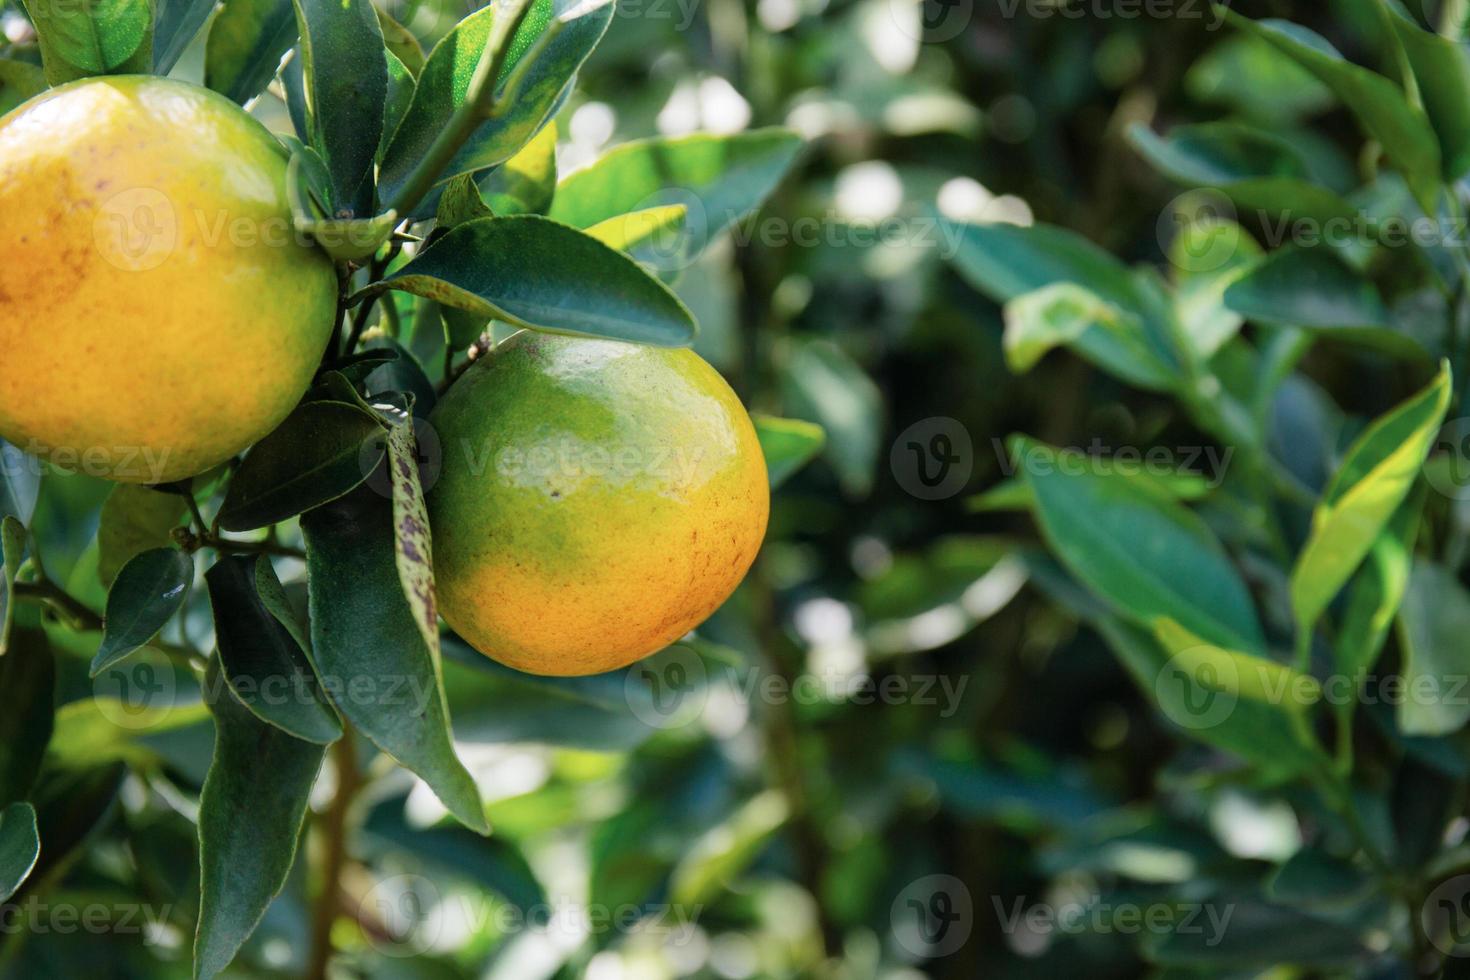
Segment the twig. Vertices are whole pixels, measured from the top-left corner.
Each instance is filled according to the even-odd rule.
[[[346,863],[347,819],[352,802],[360,786],[358,763],[353,730],[344,722],[345,733],[331,747],[337,782],[334,794],[321,829],[326,849],[323,860],[320,888],[312,917],[310,956],[306,976],[310,980],[326,980],[333,951],[331,930],[342,909],[340,879]]]

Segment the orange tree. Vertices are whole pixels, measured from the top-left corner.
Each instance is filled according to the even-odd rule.
[[[612,18],[612,5],[522,0],[472,11],[425,52],[414,34],[366,2],[230,3],[209,23],[202,87],[164,77],[206,24],[212,2],[38,3],[26,5],[34,40],[2,63],[7,115],[0,119],[0,236],[7,258],[0,289],[3,574],[0,578],[0,897],[12,911],[55,893],[128,785],[152,797],[175,766],[199,774],[179,808],[197,828],[198,878],[178,851],[162,890],[198,902],[158,927],[190,929],[194,976],[214,977],[236,960],[294,871],[308,800],[329,752],[334,759],[300,971],[323,977],[336,949],[353,803],[398,785],[393,763],[416,775],[455,821],[487,835],[486,806],[451,737],[451,703],[510,705],[527,695],[501,659],[533,674],[585,674],[623,666],[678,639],[729,597],[753,559],[765,529],[769,479],[782,479],[820,448],[821,429],[772,417],[753,422],[717,373],[684,348],[697,323],[666,282],[775,187],[800,147],[787,130],[631,142],[558,181],[554,118]],[[614,721],[608,698],[653,716],[658,674],[627,673],[541,689]],[[491,888],[526,907],[543,896],[515,851],[491,847]],[[0,960],[33,971],[50,955],[29,942],[47,928],[5,930]],[[103,484],[72,475],[112,480],[92,540],[78,556],[70,523]],[[241,110],[271,87],[295,135],[274,135]],[[447,616],[481,652],[440,631],[434,573],[444,577]],[[213,758],[184,762],[154,740],[178,737],[209,749]],[[150,806],[151,843],[169,847],[178,823]],[[241,966],[267,969],[270,951],[256,943]],[[359,901],[359,928],[385,929]],[[380,839],[408,832],[378,815]],[[686,656],[720,656],[690,637]]]

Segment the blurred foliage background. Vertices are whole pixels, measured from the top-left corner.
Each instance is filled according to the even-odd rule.
[[[820,422],[829,434],[823,456],[777,492],[767,546],[747,585],[702,631],[693,651],[648,666],[682,700],[673,712],[621,675],[555,685],[486,667],[452,646],[446,668],[457,737],[489,803],[493,839],[440,825],[438,802],[400,770],[373,782],[343,882],[359,922],[336,925],[348,975],[437,978],[906,977],[1137,976],[1148,973],[1136,936],[1117,928],[1039,929],[1009,919],[1017,907],[1159,900],[1200,875],[1242,876],[1257,862],[1291,854],[1297,830],[1291,810],[1217,774],[1157,718],[1103,643],[1058,602],[1026,517],[975,511],[969,500],[1004,477],[1003,436],[1021,430],[1060,445],[1208,445],[1164,400],[1128,389],[1071,355],[1054,355],[1023,379],[1005,369],[1000,310],[953,272],[939,219],[1042,221],[1068,226],[1129,261],[1164,262],[1159,230],[1177,191],[1140,160],[1125,128],[1235,117],[1280,133],[1327,170],[1354,172],[1352,123],[1313,80],[1191,3],[1195,16],[1073,16],[1003,0],[625,0],[558,121],[562,173],[617,143],[646,135],[790,124],[810,141],[800,165],[765,208],[684,273],[676,288],[701,319],[700,352],[726,374],[754,410]],[[36,901],[147,905],[161,917],[139,933],[0,932],[5,976],[186,976],[198,875],[191,815],[209,758],[208,718],[184,709],[148,731],[88,707],[87,649],[69,658],[55,753],[76,761],[75,779],[44,803],[45,817],[74,827],[75,846]],[[99,608],[95,534],[108,484],[52,476],[36,524],[51,575]],[[304,862],[233,970],[240,976],[299,975],[308,964],[312,863]],[[1280,1],[1247,11],[1305,22],[1368,64],[1380,57],[1369,3]],[[1350,351],[1314,353],[1311,373],[1345,405],[1383,409],[1374,387],[1395,369]],[[963,484],[935,500],[900,434],[917,425],[925,445],[939,419],[954,419]],[[456,4],[413,0],[384,7],[428,45],[468,11]],[[610,927],[577,909],[651,909],[641,928]],[[12,57],[29,43],[23,14],[12,6],[3,18]],[[911,908],[956,916],[937,945]],[[504,904],[550,911],[530,929],[494,913]],[[283,104],[267,95],[255,112],[285,129]],[[202,41],[175,70],[184,78],[202,73]]]

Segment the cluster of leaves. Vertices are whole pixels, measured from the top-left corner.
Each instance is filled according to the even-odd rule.
[[[1016,475],[973,502],[980,512],[1026,511],[1047,547],[1028,556],[1035,583],[1058,608],[1103,638],[1169,729],[1206,749],[1217,767],[1191,774],[1195,794],[1244,796],[1265,810],[1286,800],[1301,820],[1286,849],[1233,855],[1185,844],[1194,871],[1183,875],[1135,861],[1105,867],[1114,892],[1172,905],[1207,903],[1242,915],[1217,943],[1180,928],[1143,939],[1146,959],[1211,975],[1291,964],[1371,975],[1395,966],[1434,973],[1458,943],[1458,923],[1430,895],[1465,866],[1455,827],[1470,770],[1464,737],[1470,706],[1454,692],[1466,674],[1460,630],[1468,611],[1457,453],[1430,457],[1445,422],[1465,414],[1467,272],[1464,212],[1470,52],[1455,28],[1440,34],[1396,2],[1353,4],[1385,73],[1351,62],[1320,34],[1297,23],[1227,14],[1232,33],[1194,72],[1234,86],[1235,119],[1154,128],[1135,122],[1128,143],[1165,178],[1186,189],[1158,225],[1173,228],[1166,278],[1150,266],[1131,267],[1074,232],[1050,225],[970,225],[955,256],[957,272],[1004,309],[1004,356],[1014,372],[1030,372],[1052,348],[1063,348],[1125,385],[1169,399],[1180,412],[1171,429],[1232,453],[1212,483],[1198,472],[1127,466],[1017,435],[1008,444]],[[1164,802],[1149,825],[1096,836],[1063,867],[1098,875],[1100,849],[1127,841],[1158,848],[1165,833],[1195,833],[1201,820]],[[1355,171],[1332,144],[1297,128],[1301,117],[1338,104],[1368,138]],[[1373,390],[1357,400],[1371,415],[1344,413],[1317,379],[1342,362],[1370,372]],[[1385,697],[1384,678],[1423,694]],[[1393,228],[1433,228],[1432,233],[1395,237]]]

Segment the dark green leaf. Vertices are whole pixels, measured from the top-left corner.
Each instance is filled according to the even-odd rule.
[[[215,5],[214,0],[156,0],[154,15],[153,58],[153,72],[162,75],[167,74],[204,25]]]
[[[109,592],[105,611],[103,639],[91,666],[91,676],[95,677],[147,643],[159,632],[182,606],[193,577],[193,560],[189,554],[170,548],[157,548],[137,554],[123,566]]]
[[[1165,328],[1152,313],[1150,301],[1124,264],[1074,232],[1046,225],[1027,227],[998,225],[962,225],[958,248],[953,259],[959,271],[973,286],[1003,304],[1057,283],[1073,283],[1135,319],[1144,329],[1124,342],[1117,331],[1088,329],[1085,342],[1088,357],[1139,387],[1166,390],[1174,385],[1179,368]]]
[[[1368,895],[1376,886],[1369,873],[1347,861],[1314,848],[1305,847],[1290,858],[1277,872],[1268,885],[1268,890],[1272,898],[1285,904],[1301,908],[1322,909],[1349,907]]]
[[[1036,501],[1036,513],[1048,543],[1071,572],[1120,611],[1149,629],[1160,616],[1170,618],[1208,643],[1250,654],[1264,654],[1265,642],[1248,592],[1213,532],[1195,514],[1157,491],[1153,485],[1119,474],[1098,472],[1084,454],[1061,451],[1019,436],[1011,444],[1012,455]]]
[[[340,721],[321,695],[320,684],[298,636],[269,608],[258,590],[257,579],[272,592],[276,609],[286,614],[284,594],[268,559],[255,555],[222,557],[205,575],[214,617],[219,656],[225,677],[237,699],[261,720],[301,739],[324,745],[342,736]]]
[[[666,346],[684,346],[692,341],[696,328],[691,314],[671,291],[631,259],[578,230],[541,217],[524,215],[481,219],[458,226],[426,248],[413,261],[369,291],[396,288],[434,299],[447,305],[528,328]]]
[[[143,73],[151,68],[153,23],[150,0],[97,0],[82,4],[55,3],[50,0],[32,0],[26,6],[36,28],[47,80],[52,86],[83,77],[97,75]]]
[[[258,95],[274,77],[285,55],[297,40],[297,20],[292,0],[223,0],[222,9],[211,24],[206,45],[205,85],[242,105]]]
[[[1283,327],[1301,327],[1319,332],[1324,337],[1341,339],[1370,346],[1405,357],[1427,357],[1424,348],[1413,338],[1396,330],[1376,288],[1322,248],[1281,248],[1225,290],[1224,304],[1242,316],[1261,323]]]
[[[313,657],[318,671],[343,715],[374,744],[423,778],[461,823],[484,833],[488,828],[475,784],[455,755],[449,732],[449,720],[437,653],[425,645],[418,623],[403,593],[396,562],[392,504],[371,484],[303,515],[301,523],[307,541]]]
[[[424,861],[439,874],[471,882],[495,893],[520,910],[529,910],[547,900],[544,891],[533,871],[515,845],[497,835],[487,838],[454,826],[412,827],[404,818],[405,797],[395,797],[377,805],[364,822],[363,829],[370,841],[382,843]]]
[[[102,506],[98,534],[98,576],[104,587],[110,587],[123,566],[139,553],[155,548],[167,547],[172,544],[171,532],[186,520],[186,503],[181,495],[134,485],[120,484],[114,487]]]
[[[250,530],[281,521],[344,495],[367,479],[386,452],[386,431],[377,417],[357,405],[334,401],[308,401],[299,406],[278,428],[255,446],[234,476],[218,518],[222,528],[232,531]]]
[[[293,864],[311,787],[320,769],[324,747],[300,740],[261,721],[240,703],[219,676],[218,661],[212,661],[206,683],[216,724],[215,754],[200,798],[199,827],[201,874],[201,903],[194,955],[196,977],[206,980],[224,971],[256,927],[273,898],[281,891]]]
[[[0,658],[6,653],[15,610],[14,583],[26,549],[26,529],[15,517],[7,515],[0,518]]]
[[[445,186],[437,204],[436,221],[437,227],[446,231],[471,220],[493,216],[495,212],[486,204],[472,175],[462,174],[452,178]]]
[[[478,103],[487,116],[440,175],[440,179],[485,169],[510,159],[540,130],[569,88],[573,76],[601,38],[612,18],[613,3],[599,2],[559,10],[554,0],[535,0],[510,43],[498,78],[486,81]],[[492,4],[468,16],[432,50],[419,77],[415,99],[384,156],[380,179],[384,201],[393,201],[458,109],[477,96],[473,83],[486,48],[497,43],[505,26],[496,27],[497,17],[506,17],[507,11]],[[499,101],[492,114],[489,102],[493,97]],[[516,91],[501,91],[510,82]]]
[[[1439,145],[1423,110],[1411,104],[1402,89],[1388,78],[1345,60],[1323,37],[1302,26],[1278,20],[1253,21],[1227,11],[1231,23],[1270,44],[1305,68],[1330,89],[1356,116],[1366,132],[1380,143],[1385,153],[1403,172],[1423,205],[1432,211],[1439,184],[1441,162]]]
[[[549,215],[568,224],[586,228],[622,214],[663,205],[684,205],[687,209],[688,256],[694,258],[725,229],[760,206],[794,162],[803,144],[799,135],[784,129],[766,129],[726,136],[704,134],[633,141],[614,148],[591,165],[562,178]]]
[[[29,803],[16,802],[0,809],[0,902],[6,901],[13,896],[32,871],[40,855],[40,844],[35,811]]]
[[[319,152],[333,180],[332,212],[326,218],[366,218],[374,216],[372,172],[384,123],[384,111],[388,90],[388,70],[383,39],[376,12],[368,0],[294,0],[300,37],[311,145]]]
[[[0,660],[0,692],[4,692],[7,707],[0,715],[0,808],[29,797],[53,732],[55,691],[55,659],[44,634],[39,627],[17,627],[11,648]]]
[[[826,440],[825,433],[821,426],[809,422],[754,414],[752,418],[765,460],[770,484],[773,490],[799,470],[822,450]]]
[[[1463,42],[1423,29],[1394,3],[1383,3],[1382,7],[1411,64],[1426,113],[1438,136],[1443,156],[1444,177],[1453,183],[1470,170],[1470,97],[1470,55]]]

